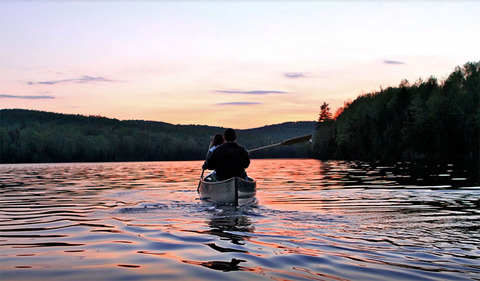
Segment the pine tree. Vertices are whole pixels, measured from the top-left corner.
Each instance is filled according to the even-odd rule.
[[[326,120],[330,120],[332,118],[332,114],[330,112],[330,108],[328,103],[324,102],[321,106],[320,109],[320,113],[318,121],[318,124],[325,122]]]

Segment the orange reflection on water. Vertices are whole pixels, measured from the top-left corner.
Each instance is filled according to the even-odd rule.
[[[428,279],[432,280],[467,279],[478,272],[471,266],[478,257],[478,213],[475,207],[479,201],[478,190],[442,190],[400,189],[393,180],[394,172],[390,169],[384,173],[376,168],[357,167],[343,162],[324,162],[306,159],[253,160],[247,173],[258,181],[258,205],[241,208],[208,204],[199,200],[196,190],[202,161],[178,162],[72,164],[0,166],[0,184],[6,183],[0,191],[2,198],[0,245],[2,280],[48,279],[60,276],[80,280],[94,279],[100,275],[108,279],[191,280],[245,280],[249,279],[288,280],[353,280],[357,277],[366,280],[402,275],[403,279]],[[20,182],[14,186],[7,182]]]
[[[337,198],[326,198],[324,194],[319,194],[316,196],[315,191],[321,190],[327,188],[333,189],[339,187],[338,183],[331,179],[326,179],[326,172],[329,167],[325,166],[323,162],[312,159],[285,159],[273,161],[254,159],[248,172],[250,177],[254,177],[257,181],[257,196],[260,204],[271,205],[284,210],[299,211],[309,211],[323,209],[323,201],[337,200]],[[309,194],[307,198],[305,194]]]

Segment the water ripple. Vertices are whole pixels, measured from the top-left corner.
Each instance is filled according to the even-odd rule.
[[[463,170],[450,165],[434,170],[424,167],[414,170],[403,164],[382,167],[350,162],[322,162],[314,160],[253,160],[248,173],[258,181],[258,203],[243,207],[217,206],[198,200],[196,192],[201,162],[179,162],[7,165],[0,166],[0,272],[2,280],[43,280],[61,276],[65,279],[81,279],[134,280],[138,279],[235,280],[480,280],[480,210],[480,189],[476,180]]]

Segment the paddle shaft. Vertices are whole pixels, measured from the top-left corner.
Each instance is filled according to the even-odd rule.
[[[254,152],[260,150],[271,148],[283,145],[281,143],[277,143],[275,144],[269,145],[261,147],[248,150],[248,152]]]
[[[200,189],[201,182],[203,178],[204,172],[206,170],[202,169],[201,177],[200,178],[197,188],[197,192],[199,192],[199,187]]]
[[[312,135],[307,135],[303,136],[297,137],[283,141],[280,143],[273,144],[261,147],[248,150],[249,152],[253,152],[256,151],[270,148],[283,145],[290,145],[303,142],[308,141],[311,139]]]

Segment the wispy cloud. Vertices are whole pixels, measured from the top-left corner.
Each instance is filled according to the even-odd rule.
[[[298,72],[286,72],[285,74],[284,72],[284,77],[294,79],[304,78],[308,76],[307,75],[306,73]]]
[[[259,95],[278,94],[285,94],[289,92],[281,91],[263,90],[244,91],[238,90],[214,90],[213,92],[221,93],[226,94],[238,94],[255,95]]]
[[[252,105],[256,105],[263,104],[260,102],[228,102],[224,103],[218,103],[214,105],[221,106],[236,105],[245,106]]]
[[[79,77],[81,78],[68,79],[58,80],[45,81],[33,82],[34,81],[27,82],[27,85],[54,85],[62,83],[81,83],[102,82],[114,82],[114,80],[111,80],[104,77],[83,76]]]
[[[386,64],[391,64],[396,65],[405,64],[405,62],[393,60],[384,60],[383,63]]]
[[[19,99],[55,99],[55,97],[53,96],[43,95],[37,96],[19,95],[8,95],[0,94],[0,98],[4,98]]]

